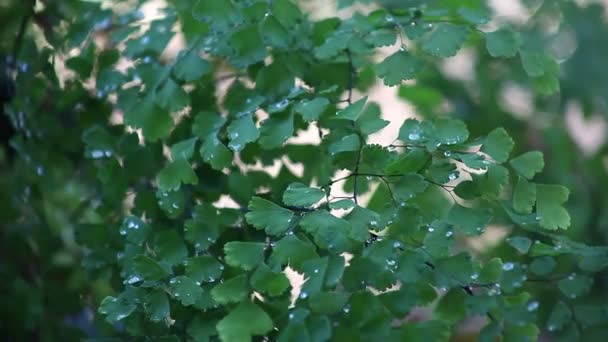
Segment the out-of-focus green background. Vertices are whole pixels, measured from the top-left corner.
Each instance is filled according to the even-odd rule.
[[[608,244],[608,80],[608,4],[604,1],[520,0],[491,0],[490,3],[497,13],[496,21],[510,24],[524,32],[529,43],[536,43],[551,51],[560,61],[560,92],[545,96],[541,90],[549,85],[531,83],[516,59],[498,61],[483,52],[482,42],[470,46],[440,65],[437,72],[424,74],[420,79],[398,88],[387,88],[379,84],[371,88],[370,99],[380,102],[385,117],[393,122],[385,135],[373,137],[379,141],[391,143],[403,118],[410,116],[429,118],[447,113],[466,121],[473,135],[481,135],[499,126],[505,127],[516,141],[516,153],[531,150],[543,150],[547,167],[541,181],[564,184],[572,190],[568,205],[572,218],[572,227],[566,234],[593,245]],[[91,190],[74,181],[78,177],[87,177],[87,169],[76,175],[65,170],[78,170],[82,156],[78,155],[82,127],[47,140],[49,144],[55,143],[41,159],[53,162],[33,169],[46,177],[37,177],[11,164],[7,142],[10,137],[9,121],[3,120],[0,159],[0,290],[2,301],[0,308],[0,336],[15,336],[21,340],[95,334],[95,303],[109,290],[108,284],[115,280],[99,275],[92,282],[80,260],[89,252],[76,244],[74,218],[94,213],[81,212],[82,204],[97,199],[89,197]],[[0,55],[4,58],[11,55],[21,20],[29,7],[27,0],[0,0]],[[319,18],[335,15],[347,16],[353,9],[336,11],[336,2],[323,0],[300,0],[312,17]],[[78,16],[89,3],[82,1],[39,1],[66,16]],[[48,15],[34,18],[36,35],[47,36],[49,30],[57,29],[58,17]],[[601,297],[608,286],[606,275],[596,279],[596,290]],[[395,6],[411,5],[417,1],[383,0],[382,5]],[[356,6],[360,11],[369,11],[374,5],[372,1]],[[27,41],[22,48],[29,53],[33,50]],[[28,69],[28,64],[19,64],[18,68]],[[50,164],[67,166],[51,168]],[[38,58],[48,58],[41,53]]]

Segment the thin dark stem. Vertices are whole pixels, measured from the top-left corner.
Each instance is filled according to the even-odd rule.
[[[358,179],[359,173],[358,175],[360,164],[361,156],[361,152],[362,148],[360,147],[357,154],[357,158],[354,171],[354,178],[353,195],[353,199],[356,205],[357,203],[358,205]]]

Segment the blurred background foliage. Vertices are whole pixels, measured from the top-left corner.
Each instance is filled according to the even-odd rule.
[[[112,194],[99,191],[95,169],[84,158],[81,137],[85,129],[96,123],[105,124],[113,108],[94,91],[60,78],[67,62],[75,70],[85,72],[96,67],[76,58],[68,62],[71,51],[91,35],[101,44],[110,44],[113,35],[128,34],[133,28],[124,25],[139,17],[140,12],[123,12],[122,8],[131,8],[136,1],[0,0],[0,62],[1,100],[17,109],[1,115],[0,184],[0,301],[0,335],[11,340],[51,340],[101,335],[111,329],[95,313],[98,303],[120,279],[113,279],[110,274],[119,272],[89,272],[115,255],[91,255],[87,247],[98,242],[79,236],[80,222],[102,222],[101,214],[114,210],[107,204],[122,205]],[[473,135],[481,135],[499,126],[505,127],[516,141],[515,155],[527,150],[542,150],[549,166],[541,176],[544,182],[564,184],[572,190],[568,205],[573,221],[569,234],[576,239],[595,245],[608,244],[608,140],[605,135],[608,115],[608,57],[606,5],[598,1],[530,0],[514,2],[524,15],[498,17],[523,32],[525,43],[551,52],[560,62],[560,91],[550,96],[544,93],[556,85],[550,80],[532,82],[524,73],[519,59],[496,60],[483,52],[483,41],[473,41],[456,57],[399,88],[400,98],[411,103],[420,117],[429,118],[448,112],[466,122]],[[191,0],[168,0],[179,10],[177,14],[187,42],[197,36],[190,13]],[[595,298],[605,301],[608,278],[599,272],[595,284]],[[426,1],[380,0],[387,7],[417,6]],[[18,43],[18,55],[14,56],[16,38],[25,24],[24,38]],[[96,63],[116,57],[102,51]],[[358,89],[370,88],[362,75]],[[481,0],[468,0],[481,6],[493,8]],[[338,6],[351,5],[354,0],[340,0]],[[319,8],[309,0],[302,0],[305,6]],[[8,83],[14,76],[16,96]],[[112,238],[99,237],[99,241],[112,244]],[[543,293],[551,302],[556,293]],[[154,166],[148,172],[153,175],[159,166]],[[367,0],[362,5],[373,6],[373,1]],[[490,253],[499,255],[505,251],[495,250]],[[98,92],[103,90],[98,79]]]

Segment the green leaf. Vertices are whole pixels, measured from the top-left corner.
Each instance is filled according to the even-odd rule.
[[[592,278],[583,275],[577,274],[572,274],[567,277],[563,279],[558,282],[558,286],[560,290],[567,298],[574,299],[586,294],[590,290],[593,283]]]
[[[481,25],[485,24],[489,22],[491,18],[491,16],[488,10],[480,8],[475,8],[464,7],[457,9],[460,16],[468,22],[475,25]]]
[[[348,298],[347,293],[337,292],[318,292],[309,296],[308,303],[312,311],[319,314],[335,314],[340,312],[343,308],[347,302]]]
[[[170,309],[169,300],[166,293],[161,290],[155,290],[148,295],[144,303],[144,308],[146,313],[149,317],[151,321],[155,322],[159,322],[164,320],[169,317],[170,313]]]
[[[125,282],[128,284],[132,284],[138,282],[142,280],[150,282],[154,282],[159,281],[163,279],[170,274],[159,264],[153,259],[149,257],[142,255],[138,255],[133,258],[132,267],[134,272]]]
[[[304,241],[293,235],[287,235],[277,242],[269,259],[269,264],[272,268],[289,264],[292,267],[299,269],[301,264],[308,259],[318,258],[315,247],[312,243]]]
[[[132,106],[125,112],[124,116],[125,124],[133,127],[142,129],[144,137],[150,141],[155,141],[167,137],[173,127],[173,120],[167,111],[164,110],[157,106],[154,99],[155,95],[149,95]]]
[[[356,125],[364,136],[366,136],[379,131],[388,125],[389,121],[381,119],[381,111],[379,105],[372,102],[367,104],[367,105],[356,121]]]
[[[267,16],[264,20],[262,24],[261,30],[262,36],[267,45],[279,48],[287,48],[290,43],[290,38],[289,33],[283,25],[279,21],[275,16]]]
[[[544,161],[542,152],[536,151],[531,151],[523,154],[515,158],[511,159],[510,163],[513,168],[520,174],[528,179],[532,179],[536,173],[538,173],[542,171],[544,167]]]
[[[188,251],[182,237],[178,234],[176,230],[165,230],[156,234],[153,248],[156,253],[156,257],[160,260],[161,263],[169,265],[174,265],[182,262],[188,256]]]
[[[482,175],[478,175],[472,174],[473,179],[477,189],[485,199],[497,199],[501,194],[505,185],[508,184],[509,171],[503,166],[494,164],[490,164],[486,173]]]
[[[264,60],[267,54],[266,48],[259,31],[257,25],[250,25],[248,26],[243,26],[229,37],[228,41],[230,45],[234,50],[234,54],[230,56],[231,63],[237,67],[246,67],[250,65]]]
[[[215,2],[213,1],[199,0],[192,10],[192,14],[196,20],[210,23],[213,28],[217,30],[224,30],[242,22],[243,18],[241,12],[234,6],[232,2],[228,1]]]
[[[547,64],[550,59],[549,57],[541,53],[525,51],[520,50],[520,58],[524,69],[527,75],[531,77],[539,77],[544,75],[547,68]]]
[[[197,138],[186,139],[175,144],[171,148],[171,153],[173,160],[182,159],[188,160],[193,157],[195,147],[197,140]]]
[[[418,59],[414,57],[404,50],[400,50],[386,58],[376,66],[376,72],[378,76],[384,80],[384,85],[391,86],[399,85],[404,80],[408,80],[413,79],[422,68],[422,62]]]
[[[306,215],[301,219],[299,223],[303,230],[307,232],[313,236],[316,245],[320,248],[328,250],[332,253],[340,253],[348,251],[352,248],[352,242],[349,238],[349,234],[351,229],[349,222],[341,218],[335,217],[328,212],[323,210],[319,210]]]
[[[520,34],[508,28],[502,28],[492,32],[486,33],[486,49],[492,57],[514,57],[517,53],[522,43]]]
[[[257,128],[254,123],[252,114],[246,114],[239,118],[234,120],[228,127],[228,135],[230,139],[229,146],[232,150],[236,152],[240,152],[245,146],[245,145],[258,139],[259,133]]]
[[[520,213],[528,214],[531,213],[537,198],[536,189],[536,184],[528,182],[525,178],[519,176],[519,178],[513,193],[513,206],[514,210]]]
[[[355,206],[355,204],[353,200],[349,199],[339,199],[341,200],[334,201],[330,203],[329,204],[330,209],[342,209],[344,210],[349,209]]]
[[[280,148],[289,138],[293,136],[294,130],[294,117],[293,113],[289,112],[288,113],[276,114],[273,115],[269,118],[263,121],[261,126],[259,144],[265,149]]]
[[[217,284],[211,291],[211,295],[216,302],[220,304],[237,303],[247,299],[249,291],[247,276],[243,274],[226,280],[222,283]]]
[[[485,226],[491,221],[492,215],[489,210],[480,208],[468,208],[455,203],[450,211],[448,215],[448,222],[456,226],[460,227],[463,232],[467,235],[479,235],[485,230]]]
[[[212,283],[221,277],[224,267],[221,263],[211,256],[203,255],[205,256],[198,256],[189,258],[184,261],[186,275],[197,283],[206,282]]]
[[[193,185],[198,184],[198,179],[192,167],[188,161],[182,158],[175,160],[164,167],[159,173],[156,178],[158,188],[163,191],[167,191],[178,190],[182,184],[191,184]]]
[[[216,136],[218,131],[223,127],[226,122],[226,118],[215,112],[200,112],[195,115],[194,121],[192,125],[192,133],[198,137],[203,140],[207,139],[211,135]]]
[[[571,322],[572,316],[572,312],[567,304],[562,301],[558,301],[551,312],[547,321],[546,326],[548,331],[552,332],[560,330],[565,326]]]
[[[221,341],[250,341],[252,336],[263,335],[271,331],[273,327],[273,322],[266,312],[256,305],[247,300],[242,302],[217,324],[217,328]]]
[[[299,114],[300,114],[305,121],[309,122],[318,120],[322,113],[323,113],[330,103],[328,99],[323,97],[318,97],[311,100],[302,100],[294,106],[294,110]]]
[[[338,153],[345,152],[358,151],[360,147],[361,142],[359,136],[355,134],[350,134],[343,137],[337,141],[329,145],[328,149],[331,155],[334,155]]]
[[[293,212],[277,205],[269,201],[259,197],[253,197],[249,203],[249,212],[245,214],[246,221],[259,230],[264,229],[268,234],[277,236],[283,234],[290,226],[294,218]]]
[[[156,102],[160,107],[169,111],[170,112],[177,112],[190,105],[190,98],[183,88],[169,78],[160,88],[156,90],[155,98]]]
[[[517,237],[511,237],[506,240],[509,245],[516,249],[519,253],[523,254],[527,254],[532,244],[532,242],[529,238],[525,237],[515,236]]]
[[[233,241],[224,244],[225,261],[228,265],[240,268],[247,271],[252,270],[264,260],[264,251],[265,247],[264,243]]]
[[[398,159],[389,164],[385,169],[387,174],[398,174],[415,173],[419,171],[429,162],[431,158],[429,154],[423,149],[419,148],[413,148],[406,152]]]
[[[537,218],[539,218],[541,227],[552,230],[569,228],[570,223],[570,216],[566,209],[563,206],[569,196],[569,190],[563,186],[538,184],[536,185],[537,193]]]
[[[422,49],[427,53],[437,57],[452,57],[458,52],[466,40],[469,32],[469,30],[466,26],[447,23],[440,23],[435,25],[435,29],[430,34],[426,35],[422,43]]]
[[[508,134],[504,128],[501,127],[494,130],[483,140],[483,144],[480,151],[485,153],[489,155],[493,159],[497,162],[502,163],[507,161],[512,150],[514,146],[514,141]]]
[[[148,237],[151,232],[151,228],[146,222],[142,221],[139,217],[133,216],[129,216],[124,219],[119,231],[120,234],[126,237],[126,240],[135,244],[140,245],[147,240]]]
[[[184,276],[178,276],[169,280],[170,287],[170,291],[174,298],[178,299],[182,305],[187,306],[193,305],[201,297],[203,290],[195,281],[188,277]]]
[[[421,122],[415,119],[406,119],[400,128],[399,135],[399,139],[405,142],[417,143],[424,142],[434,135],[434,126],[429,122],[425,121]]]
[[[260,264],[251,277],[251,286],[257,291],[270,296],[277,296],[282,294],[291,287],[289,280],[283,272],[273,272],[266,264]]]
[[[213,336],[217,335],[216,326],[218,320],[211,320],[206,317],[196,315],[188,325],[187,332],[190,337],[196,342],[208,342],[211,338]]]
[[[440,119],[435,122],[436,134],[435,138],[441,143],[447,145],[452,145],[461,143],[466,141],[469,137],[469,133],[464,122],[456,119]]]
[[[174,75],[179,79],[186,82],[190,82],[195,81],[199,79],[203,76],[210,73],[212,71],[212,67],[210,63],[204,59],[199,56],[195,48],[186,52],[178,61],[174,67],[173,70]]]
[[[101,315],[106,315],[106,320],[111,323],[119,321],[129,316],[134,312],[137,307],[133,301],[128,299],[123,293],[118,298],[114,297],[108,296],[104,298],[100,304],[98,311]]]
[[[338,111],[335,116],[336,119],[342,119],[356,121],[363,109],[367,100],[367,96],[362,98],[343,109]]]
[[[168,217],[174,219],[182,215],[184,211],[185,207],[185,197],[183,191],[163,191],[159,189],[156,193],[156,197],[158,201],[158,205]]]
[[[397,199],[403,202],[405,202],[413,198],[417,195],[425,191],[428,186],[428,182],[427,182],[422,175],[410,173],[405,175],[401,177],[394,187],[394,194]]]
[[[465,302],[467,295],[465,292],[458,288],[452,288],[440,299],[435,308],[435,315],[442,320],[454,323],[461,320],[465,315]]]
[[[215,136],[211,136],[204,142],[200,149],[200,153],[204,161],[210,165],[213,169],[218,170],[222,170],[225,168],[229,168],[232,164],[233,159],[233,155],[231,151]]]
[[[325,193],[322,189],[309,187],[301,183],[291,183],[287,188],[283,194],[283,202],[285,205],[301,207],[310,207],[317,203],[320,200],[325,197]]]

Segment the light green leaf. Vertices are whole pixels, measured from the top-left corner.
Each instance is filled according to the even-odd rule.
[[[518,50],[522,43],[520,34],[508,28],[502,28],[492,32],[486,33],[486,46],[487,50],[492,57],[513,57],[517,54]]]
[[[278,48],[286,48],[290,45],[290,40],[289,33],[283,25],[279,22],[275,16],[267,16],[263,21],[261,28],[262,37],[266,43],[271,46]]]
[[[212,67],[210,63],[204,59],[199,56],[195,48],[186,52],[185,55],[181,56],[176,64],[173,69],[173,72],[176,77],[186,82],[190,82],[195,81],[199,79],[204,75],[208,74],[212,71]]]
[[[325,197],[325,193],[322,189],[309,187],[301,183],[291,183],[286,189],[283,195],[283,202],[285,205],[301,207],[311,207],[324,197]]]
[[[340,312],[345,306],[347,302],[348,298],[345,292],[318,292],[309,296],[308,303],[312,311],[319,314],[335,314]]]
[[[245,146],[245,145],[258,139],[259,133],[257,128],[253,120],[252,114],[246,114],[239,118],[234,120],[228,127],[228,135],[230,139],[229,147],[236,152],[240,152]]]
[[[301,219],[299,223],[303,230],[312,235],[316,244],[320,248],[325,249],[338,254],[350,250],[354,243],[349,239],[349,235],[351,228],[349,222],[341,218],[335,217],[328,212],[323,210],[318,210],[314,212],[306,215]]]
[[[405,142],[417,143],[424,142],[434,135],[435,128],[433,124],[429,122],[425,121],[421,122],[415,119],[406,119],[400,128],[399,135],[399,139]]]
[[[525,178],[519,177],[518,181],[515,187],[513,194],[513,206],[514,210],[520,213],[528,214],[532,212],[533,207],[536,202],[536,184],[528,182]]]
[[[439,23],[431,33],[426,35],[422,43],[422,49],[427,53],[437,57],[452,57],[458,52],[466,40],[469,32],[468,27],[449,23]]]
[[[513,168],[520,174],[528,179],[532,179],[536,173],[541,172],[544,167],[544,161],[542,152],[538,151],[530,151],[512,159],[511,159],[510,163]]]
[[[569,190],[563,186],[538,184],[536,185],[537,193],[537,213],[541,227],[552,230],[569,228],[570,223],[570,216],[566,209],[563,206],[569,196]]]
[[[491,157],[497,162],[502,163],[507,161],[512,150],[514,146],[514,142],[508,134],[504,128],[500,127],[495,129],[483,140],[483,144],[480,151],[485,153]]]
[[[264,229],[269,235],[282,235],[290,226],[294,217],[293,212],[277,205],[269,201],[259,197],[253,197],[249,203],[249,212],[245,214],[246,221],[259,230]]]
[[[144,308],[146,313],[149,317],[152,322],[158,322],[162,321],[168,317],[170,313],[170,309],[169,300],[166,293],[161,290],[155,290],[148,295],[144,303]]]
[[[294,110],[299,114],[300,114],[305,121],[309,122],[318,120],[322,113],[323,113],[330,103],[328,99],[323,97],[319,97],[309,100],[302,100],[294,106]]]
[[[413,198],[417,195],[425,191],[428,185],[428,184],[422,175],[417,174],[409,173],[411,174],[406,174],[400,178],[398,182],[394,186],[394,194],[397,199],[403,202],[407,201]]]
[[[217,324],[217,328],[221,341],[251,341],[251,336],[263,335],[271,331],[273,327],[273,322],[266,312],[250,301],[246,300],[242,302]]]
[[[376,66],[376,72],[378,76],[384,80],[384,84],[388,86],[400,85],[403,80],[413,79],[423,66],[422,61],[414,57],[404,50],[401,50],[386,58]]]
[[[343,109],[338,111],[335,116],[336,119],[342,119],[356,121],[363,109],[367,100],[367,96],[362,98]]]
[[[214,286],[211,292],[212,297],[216,302],[220,304],[237,303],[247,299],[249,291],[247,280],[247,275],[243,274],[226,280],[225,281]]]
[[[356,121],[356,125],[364,136],[366,136],[379,131],[388,125],[389,121],[381,119],[381,113],[380,106],[376,103],[371,102],[367,104],[367,105]]]
[[[264,255],[265,245],[264,243],[233,241],[224,244],[225,261],[228,265],[240,268],[247,271],[252,270],[264,260]]]

